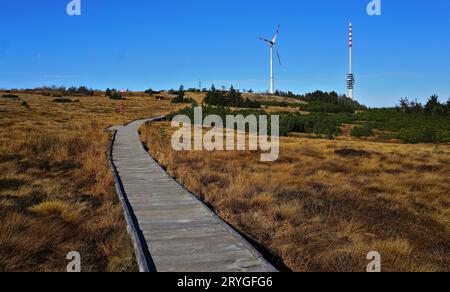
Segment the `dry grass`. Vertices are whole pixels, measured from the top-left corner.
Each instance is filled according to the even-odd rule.
[[[123,124],[118,101],[112,101],[104,97],[77,97],[81,103],[61,104],[52,102],[53,98],[21,92],[19,100],[0,99],[0,271],[65,271],[67,263],[66,256],[70,251],[78,251],[82,255],[82,271],[137,271],[133,248],[126,230],[122,207],[116,195],[112,173],[107,163],[106,153],[111,136],[103,129],[111,125]],[[161,101],[137,93],[127,97],[125,122],[138,118],[148,117],[168,112],[174,108],[168,101]],[[28,104],[29,108],[22,105],[23,100]]]
[[[449,271],[450,263],[450,146],[387,144],[343,138],[337,141],[313,140],[296,137],[282,139],[279,161],[272,163],[259,162],[260,154],[255,152],[173,152],[170,143],[170,131],[168,122],[144,126],[141,137],[153,156],[175,177],[190,190],[212,205],[222,217],[233,225],[240,231],[271,250],[283,259],[284,263],[294,271],[365,271],[367,263],[366,256],[371,251],[381,252],[383,271]]]
[[[281,102],[285,102],[298,104],[299,103],[308,104],[308,102],[293,98],[288,98],[270,95],[262,94],[247,93],[243,93],[243,97],[258,101],[266,101]]]
[[[297,113],[301,113],[300,109],[298,108],[292,107],[288,107],[270,106],[263,106],[262,108],[266,113],[271,114],[275,114],[281,112]]]

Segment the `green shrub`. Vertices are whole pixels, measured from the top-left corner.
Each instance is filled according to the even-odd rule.
[[[320,135],[325,135],[330,138],[340,133],[340,122],[331,115],[321,114],[313,114],[306,116],[291,113],[291,114],[282,115],[280,118],[280,136],[286,136],[292,132],[313,134]]]
[[[187,99],[188,98],[181,98],[177,97],[171,100],[172,105],[173,104],[190,104],[197,105],[197,102],[191,98]]]
[[[149,89],[147,90],[143,93],[150,95],[160,94],[162,92],[160,91],[156,91],[152,89]]]
[[[414,128],[412,129],[405,129],[401,130],[397,137],[399,139],[407,143],[413,144],[422,143],[441,143],[450,142],[450,132],[434,128]]]
[[[363,126],[357,126],[353,128],[350,134],[353,137],[370,137],[374,136],[374,133],[371,127],[365,125]]]
[[[197,105],[197,102],[191,98],[185,98],[185,93],[184,86],[180,86],[180,87],[177,93],[177,97],[171,100],[172,105],[173,104],[188,104]]]
[[[106,96],[108,96],[110,100],[125,100],[121,93],[120,93],[115,89],[111,89],[107,88],[105,92]]]
[[[111,92],[110,98],[109,96],[110,100],[125,100],[127,99],[123,98],[121,94],[117,92],[113,92],[112,94]]]
[[[185,93],[184,88],[185,87],[181,86],[177,94],[177,95],[178,96],[171,100],[172,105],[173,104],[191,104],[195,105],[197,104],[196,101],[191,98],[185,98]]]
[[[30,108],[27,102],[25,101],[24,100],[21,104],[21,106],[25,107],[26,108]]]
[[[438,129],[450,131],[450,118],[443,116],[431,116],[421,113],[406,113],[400,112],[394,109],[373,109],[354,115],[353,120],[364,121],[371,122],[372,128],[384,131],[393,131],[398,132],[404,129],[436,128]]]

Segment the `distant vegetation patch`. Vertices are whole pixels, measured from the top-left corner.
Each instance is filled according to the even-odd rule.
[[[374,136],[374,132],[372,128],[371,127],[367,125],[362,125],[364,126],[355,126],[351,131],[351,136],[356,137],[370,137]]]
[[[407,113],[393,109],[374,109],[353,115],[340,115],[338,118],[342,121],[350,122],[359,121],[364,121],[370,123],[370,128],[388,132],[394,132],[389,134],[385,134],[380,138],[389,139],[399,139],[406,143],[443,143],[450,142],[450,120],[449,116],[441,115],[430,115],[423,112],[415,112]],[[365,132],[358,128],[357,133]]]
[[[73,100],[66,98],[57,98],[53,100],[53,102],[58,103],[78,103],[81,101],[77,100]]]
[[[422,143],[441,143],[450,142],[450,131],[443,130],[436,128],[412,128],[410,129],[403,129],[397,134],[391,135],[391,137],[399,139],[407,143],[413,144]]]
[[[246,110],[232,110],[227,107],[217,106],[219,107],[205,105],[207,106],[202,106],[202,111],[203,117],[210,115],[216,115],[220,117],[225,120],[227,115],[242,115],[245,117],[251,114],[257,116],[263,114],[267,114],[262,110],[255,110],[257,109],[251,110],[252,109]],[[192,123],[194,123],[194,107],[187,107],[176,112],[171,113],[168,117],[169,120],[172,120],[175,116],[179,115],[183,115],[188,116]]]
[[[319,135],[324,135],[328,138],[332,138],[340,132],[340,123],[327,114],[314,114],[306,116],[303,116],[299,114],[287,113],[285,114],[280,114],[280,136],[288,136],[289,134],[294,132],[299,133],[305,133]],[[202,108],[203,116],[214,115],[220,116],[224,121],[227,115],[241,115],[245,118],[250,115],[254,115],[258,118],[261,114],[271,116],[261,109],[251,109],[233,110],[228,107],[218,106],[203,106]],[[185,115],[189,117],[192,123],[194,123],[194,107],[188,107],[173,113],[168,116],[168,120],[172,120],[177,115]],[[269,129],[271,128],[270,123],[270,118],[268,119],[269,125]]]
[[[12,94],[3,94],[2,96],[3,98],[14,99],[18,99],[19,97],[18,95]]]
[[[304,106],[306,105],[303,103],[295,103],[279,101],[257,101],[263,106],[281,107],[285,107],[300,108]]]
[[[55,86],[42,86],[44,87],[40,87],[33,89],[26,90],[32,92],[37,92],[45,96],[59,97],[66,96],[94,96],[96,92],[96,91],[85,86],[81,86],[77,87],[74,86],[67,88],[63,86],[59,87]]]
[[[309,112],[326,113],[355,113],[356,110],[358,110],[358,107],[353,105],[340,103],[327,103],[314,101],[307,104],[305,104],[300,106],[301,110]]]
[[[370,157],[371,155],[372,154],[368,152],[363,150],[358,150],[346,148],[342,149],[335,150],[335,152],[336,154],[343,157]]]
[[[111,101],[112,100],[125,100],[127,99],[118,94],[114,94],[116,95],[113,95],[109,97]]]
[[[26,183],[22,180],[14,179],[0,179],[0,191],[17,191],[20,187],[24,185]]]
[[[160,91],[156,91],[152,89],[149,89],[147,90],[143,93],[150,95],[160,94],[162,92]]]
[[[251,100],[247,98],[244,99],[239,91],[238,91],[232,86],[228,91],[218,90],[213,85],[210,91],[208,91],[204,100],[204,104],[215,106],[235,107],[242,108],[260,108],[261,104],[257,101]]]
[[[287,92],[277,91],[275,95],[288,98],[294,99],[298,99],[306,102],[309,104],[301,104],[300,106],[301,110],[310,112],[331,113],[354,113],[359,110],[366,110],[367,108],[356,101],[351,99],[344,95],[340,95],[334,91],[330,92],[319,91],[308,93],[301,95],[295,94],[291,92]]]
[[[107,97],[112,100],[126,100],[123,93],[121,93],[115,89],[108,89],[110,88],[106,89],[105,93]]]
[[[342,105],[342,109],[336,113],[322,112],[312,112],[308,115],[302,115],[299,113],[294,113],[280,112],[275,114],[280,115],[280,136],[287,136],[293,133],[302,133],[315,135],[315,137],[332,139],[341,134],[341,128],[343,124],[351,124],[355,125],[351,131],[350,135],[354,137],[375,137],[376,140],[383,141],[393,139],[397,139],[407,143],[445,143],[450,142],[450,118],[442,108],[447,105],[439,104],[440,110],[427,109],[429,110],[404,112],[398,108],[375,109],[355,110],[361,107],[355,104],[351,111],[346,112],[343,108],[352,106],[345,101]],[[215,106],[216,102],[208,101],[215,105],[208,105],[203,107],[204,115],[212,114],[222,116],[233,114],[236,115],[238,111],[232,109],[228,106]],[[257,108],[245,110],[240,112],[242,114],[261,114],[268,115],[264,110]],[[207,94],[211,97],[217,94],[223,97],[228,94],[236,94],[232,91],[219,93],[214,88]],[[189,108],[179,112],[193,117],[193,109]],[[270,104],[270,102],[264,102],[264,104]],[[375,129],[382,133],[375,132]]]
[[[280,135],[286,136],[293,132],[298,133],[304,133],[320,135],[325,135],[330,139],[339,134],[340,132],[340,122],[330,115],[325,114],[315,113],[305,116],[295,113],[290,113],[288,114],[284,114],[280,116]]]
[[[196,101],[191,98],[185,98],[185,93],[184,86],[180,86],[180,87],[177,93],[176,93],[177,95],[178,96],[171,100],[172,105],[173,104],[192,104],[196,105],[197,103]]]

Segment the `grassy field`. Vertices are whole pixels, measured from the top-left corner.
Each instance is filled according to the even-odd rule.
[[[370,251],[377,251],[382,255],[382,271],[449,271],[450,237],[450,145],[409,145],[362,140],[349,136],[350,129],[336,140],[307,139],[302,137],[288,137],[281,140],[280,159],[273,163],[262,163],[258,152],[174,152],[170,146],[171,129],[168,122],[148,125],[142,128],[141,135],[150,152],[171,174],[191,191],[214,207],[218,214],[241,232],[277,255],[292,271],[365,271],[367,263],[366,256]]]
[[[153,124],[142,128],[142,138],[152,154],[170,173],[189,189],[216,209],[218,213],[240,231],[274,253],[293,271],[364,271],[367,264],[366,255],[373,250],[381,252],[384,271],[448,271],[450,248],[450,146],[446,144],[402,144],[399,136],[404,127],[413,129],[424,124],[413,116],[373,111],[357,114],[312,114],[301,112],[297,105],[302,100],[271,97],[273,103],[262,107],[267,113],[291,112],[295,115],[284,123],[295,131],[281,139],[280,159],[273,163],[262,163],[258,152],[173,152],[169,144],[171,130],[167,122]],[[134,120],[173,112],[187,105],[170,104],[175,95],[159,92],[152,96],[142,93],[128,93],[125,102],[125,117],[119,112],[122,101],[110,99],[98,93],[94,96],[62,96],[45,92],[0,92],[0,250],[0,271],[65,271],[67,263],[66,256],[70,251],[80,251],[83,271],[137,271],[133,249],[128,235],[106,155],[111,135],[105,128]],[[205,94],[188,92],[185,97],[201,103]],[[329,124],[334,135],[332,140],[317,139],[326,135]],[[439,119],[440,130],[447,130],[448,120]],[[301,132],[306,122],[321,125]],[[265,102],[266,96],[244,95]],[[429,127],[436,127],[429,118],[422,117]],[[421,133],[406,133],[413,138]],[[279,106],[286,101],[290,106]],[[323,135],[314,136],[314,130]]]
[[[68,263],[65,256],[71,251],[78,251],[81,255],[83,271],[137,271],[132,245],[126,230],[122,207],[115,192],[113,176],[107,162],[106,152],[110,143],[111,133],[105,131],[106,126],[123,124],[119,101],[114,101],[102,96],[85,96],[69,97],[73,102],[62,101],[53,97],[27,92],[13,92],[19,98],[5,97],[0,93],[0,271],[65,271]],[[136,93],[126,97],[125,106],[126,112],[125,121],[162,114],[174,109],[168,100],[159,101],[155,98]]]

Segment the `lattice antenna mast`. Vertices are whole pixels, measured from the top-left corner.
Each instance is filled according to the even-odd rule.
[[[354,91],[353,93],[355,83],[355,79],[353,74],[352,61],[352,56],[353,40],[353,36],[352,23],[350,23],[349,26],[349,72],[347,76],[347,80],[348,96],[349,98],[354,99]]]

